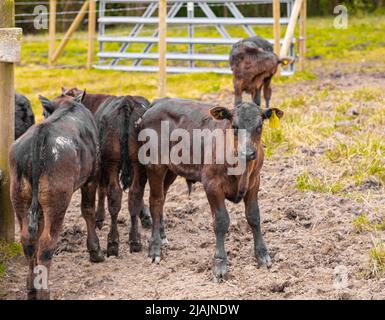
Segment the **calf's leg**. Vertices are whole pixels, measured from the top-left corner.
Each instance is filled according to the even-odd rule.
[[[44,218],[44,226],[41,228],[42,232],[39,238],[36,258],[37,256],[37,261],[34,272],[33,283],[34,287],[36,290],[36,298],[39,300],[46,300],[50,299],[49,278],[51,264],[53,255],[55,251],[62,227],[66,211],[70,203],[72,192],[72,188],[67,190],[62,190],[56,194],[48,192],[40,201]]]
[[[133,180],[129,190],[129,198],[128,202],[130,215],[131,219],[131,228],[129,234],[129,238],[130,252],[137,252],[141,251],[142,247],[139,230],[138,229],[138,219],[137,219],[140,214],[141,209],[143,209],[143,199],[144,191],[147,180],[146,172],[144,167],[139,164],[133,164]]]
[[[245,206],[245,210],[246,218],[252,230],[254,239],[254,250],[255,256],[259,265],[269,267],[271,266],[271,259],[269,255],[265,244],[263,238],[260,225],[260,214],[257,194],[259,187],[259,182],[258,186],[251,189],[246,193],[244,200]]]
[[[164,182],[164,186],[163,190],[164,194],[164,201],[165,201],[169,187],[172,185],[175,180],[177,176],[172,171],[168,170],[165,177]],[[161,241],[162,245],[166,245],[169,243],[168,242],[165,231],[164,220],[164,219],[162,215],[161,222],[160,232],[161,236]]]
[[[120,211],[121,207],[122,195],[122,189],[119,182],[119,169],[118,164],[114,164],[109,165],[108,180],[108,190],[107,188],[108,207],[111,219],[110,231],[108,235],[107,256],[118,256],[119,246],[119,236],[117,222],[118,215]]]
[[[142,208],[140,212],[139,216],[141,223],[142,227],[146,229],[150,229],[152,225],[152,222],[150,213],[148,208],[144,203],[142,199],[142,204],[141,206]]]
[[[29,221],[28,212],[31,202],[32,197],[30,184],[25,181],[27,180],[16,181],[16,179],[11,179],[11,197],[14,210],[20,226],[21,240],[22,247],[29,266],[29,269],[26,280],[27,296],[28,300],[36,300],[36,289],[34,286],[34,272],[37,262],[36,258],[37,246],[37,242],[39,235],[32,237],[28,230]],[[40,233],[42,228],[39,228]]]
[[[152,170],[147,171],[149,181],[150,189],[150,210],[153,222],[152,231],[152,236],[150,240],[149,253],[149,257],[151,258],[152,262],[159,263],[161,259],[161,246],[162,242],[161,233],[161,224],[163,219],[164,193],[164,182],[166,174],[167,168],[159,167]]]
[[[264,91],[264,97],[266,104],[266,108],[269,108],[270,104],[271,96],[272,92],[271,83],[271,77],[264,79],[263,89]]]
[[[224,240],[225,242],[225,236],[228,230],[230,221],[228,213],[226,209],[224,200],[225,200],[224,196],[219,190],[205,188],[208,200],[212,213],[214,221],[214,229],[216,237],[216,248],[214,258],[214,266],[213,270],[214,276],[214,280],[219,283],[221,280],[226,278],[228,270],[227,265],[227,253],[226,255]]]
[[[104,256],[99,243],[99,239],[96,233],[95,228],[96,224],[95,213],[95,201],[97,185],[96,181],[92,181],[85,184],[81,189],[81,209],[82,215],[86,222],[87,228],[87,248],[89,252],[91,262],[100,262],[104,261]]]
[[[233,81],[234,87],[234,96],[235,94],[234,102],[234,106],[236,106],[241,103],[242,103],[242,80],[236,79],[234,77]]]
[[[107,190],[105,185],[101,183],[98,187],[98,204],[96,214],[96,225],[100,231],[102,229],[104,220],[105,220],[105,199],[107,194]]]
[[[257,87],[255,92],[252,96],[252,98],[253,102],[259,106],[261,106],[261,90],[258,88]]]

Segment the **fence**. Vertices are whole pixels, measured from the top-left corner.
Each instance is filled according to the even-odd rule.
[[[293,12],[294,0],[283,0],[277,1],[286,5],[286,17],[279,17],[280,10],[278,4],[278,20],[271,17],[248,17],[243,15],[239,7],[243,5],[254,5],[271,3],[274,1],[260,0],[198,0],[194,1],[178,0],[168,0],[169,6],[167,14],[167,26],[178,30],[178,34],[183,29],[188,29],[188,36],[170,36],[166,38],[166,43],[170,45],[182,45],[187,48],[187,52],[180,52],[181,46],[177,47],[177,51],[173,52],[167,51],[166,56],[167,61],[178,61],[172,66],[167,66],[167,72],[179,73],[192,72],[206,72],[231,73],[228,63],[230,47],[242,38],[232,36],[226,27],[239,27],[243,29],[245,36],[252,36],[256,35],[252,26],[271,25],[288,25]],[[146,31],[159,23],[159,18],[154,15],[158,7],[158,0],[100,0],[99,15],[99,51],[98,55],[99,61],[95,68],[107,70],[142,71],[156,72],[160,69],[150,60],[159,60],[159,52],[154,52],[154,47],[159,41],[159,30],[155,28],[150,36],[142,36]],[[141,17],[131,15],[129,11],[127,16],[104,15],[109,5],[113,5],[118,3],[141,3],[146,9]],[[214,29],[220,36],[218,37],[195,37],[194,30],[198,26]],[[131,31],[127,35],[109,35],[107,27],[114,31],[121,25],[131,26]],[[211,6],[223,6],[232,17],[222,17],[216,16]],[[293,35],[291,33],[287,50],[291,56],[295,56]],[[105,44],[119,44],[118,50],[114,51],[105,49]],[[283,71],[284,76],[294,73],[294,65],[290,65],[288,70]],[[131,49],[138,44],[145,45],[140,52]],[[187,8],[185,17],[180,17],[183,8]],[[270,43],[275,43],[275,39],[269,39]],[[280,38],[279,43],[284,45],[284,41]],[[212,53],[221,49],[222,53]],[[198,11],[200,16],[194,15]],[[280,37],[278,32],[275,37]],[[199,49],[195,50],[198,44]]]
[[[14,0],[9,0],[5,1],[0,1],[0,240],[14,241],[14,214],[10,199],[10,182],[8,168],[8,151],[14,139],[14,63],[18,62],[20,58],[20,43],[22,30],[18,28],[14,28],[15,19],[14,14]]]

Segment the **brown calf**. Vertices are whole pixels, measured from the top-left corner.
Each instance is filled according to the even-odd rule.
[[[102,161],[101,180],[98,189],[98,203],[96,215],[96,224],[99,229],[102,228],[105,217],[105,200],[107,196],[109,210],[111,217],[115,220],[121,207],[122,190],[119,184],[119,175],[125,162],[120,155],[120,137],[119,128],[115,125],[122,123],[122,118],[128,111],[131,115],[132,108],[136,108],[130,117],[130,121],[132,125],[146,110],[149,105],[149,101],[143,97],[137,96],[129,96],[124,100],[120,97],[103,94],[85,94],[85,92],[76,88],[69,89],[62,87],[62,94],[68,96],[77,97],[83,94],[83,98],[82,102],[94,115],[100,132],[99,137],[101,144],[103,141],[102,156]],[[146,228],[151,228],[151,219],[147,208],[143,203],[139,216],[143,227]],[[117,246],[111,244],[107,252],[108,255],[117,255],[118,251]],[[111,243],[116,243],[117,236],[112,235],[109,239],[111,239]],[[122,181],[124,191],[128,187],[127,183]],[[119,107],[120,102],[127,102],[126,104]],[[101,137],[102,133],[106,137]],[[115,229],[115,225],[110,228]],[[127,157],[126,161],[130,160]]]
[[[111,219],[110,231],[108,235],[107,252],[107,256],[118,256],[119,250],[119,236],[117,224],[118,215],[121,209],[121,204],[123,191],[130,187],[132,181],[137,184],[135,177],[136,172],[132,170],[129,152],[130,148],[136,141],[132,139],[135,123],[147,109],[149,105],[148,100],[142,97],[136,96],[123,96],[119,97],[99,94],[90,95],[76,88],[68,90],[62,88],[63,93],[61,97],[72,99],[78,94],[82,97],[82,103],[87,103],[86,107],[90,110],[94,112],[94,116],[98,129],[98,133],[100,149],[100,174],[98,188],[99,197],[98,208],[96,215],[96,226],[101,230],[105,216],[104,202],[106,196],[108,200],[108,208]],[[139,216],[143,227],[147,228],[151,227],[151,220],[148,208],[144,205],[143,199],[139,205],[139,213],[135,213],[135,216],[131,216],[130,248],[131,252],[136,252],[140,251],[142,247],[138,230],[137,217]],[[46,115],[49,115],[49,111],[45,110]]]
[[[245,92],[251,94],[253,102],[260,106],[261,106],[261,91],[263,86],[265,102],[266,100],[266,108],[269,108],[272,90],[271,89],[271,80],[276,71],[280,63],[286,64],[292,61],[290,57],[280,58],[274,53],[272,45],[266,40],[256,36],[238,42],[233,46],[230,55],[230,64],[233,75],[233,80],[235,95],[235,106],[242,102],[242,93]]]
[[[227,258],[224,243],[224,238],[229,226],[229,217],[225,205],[225,198],[238,204],[243,198],[245,205],[245,214],[248,222],[252,229],[254,238],[254,252],[260,265],[270,265],[270,258],[263,240],[260,225],[260,216],[258,202],[258,193],[260,181],[260,171],[263,163],[264,155],[261,139],[263,120],[270,117],[274,110],[278,117],[282,117],[283,112],[277,109],[267,109],[263,111],[253,103],[242,103],[232,110],[220,107],[216,107],[196,101],[180,99],[162,99],[153,103],[151,107],[144,115],[138,126],[138,141],[145,129],[156,133],[158,138],[163,134],[161,129],[162,123],[167,123],[171,132],[176,129],[183,129],[189,133],[189,160],[194,157],[192,148],[193,144],[194,129],[207,129],[212,132],[217,129],[221,132],[229,130],[232,135],[233,143],[237,147],[238,139],[238,132],[243,131],[245,138],[245,150],[238,156],[245,160],[245,170],[237,175],[230,175],[227,170],[233,166],[226,161],[222,164],[215,163],[216,155],[216,147],[208,151],[213,153],[213,163],[204,164],[203,159],[198,163],[176,164],[171,161],[165,164],[151,162],[144,164],[150,187],[150,210],[153,221],[152,237],[150,241],[149,256],[152,260],[159,263],[161,254],[161,245],[166,239],[163,224],[163,207],[168,189],[178,175],[194,182],[198,181],[202,183],[213,215],[216,238],[216,245],[214,269],[215,278],[220,279],[227,275]],[[134,163],[134,167],[142,168],[141,149],[148,143],[138,142],[138,157]],[[173,140],[169,144],[168,153],[178,143]],[[143,189],[131,191],[139,197],[143,195]],[[205,146],[204,142],[200,139],[198,149],[203,150]],[[159,157],[166,152],[158,146]],[[235,148],[230,149],[230,153],[235,153]]]
[[[56,99],[52,102],[40,97],[44,107],[55,105],[56,110],[50,117],[39,124],[32,127],[12,145],[9,156],[11,183],[11,197],[14,209],[21,228],[21,240],[24,252],[29,262],[29,271],[27,279],[28,299],[49,299],[48,276],[52,260],[63,223],[64,217],[74,191],[80,188],[82,196],[81,205],[81,211],[87,225],[87,245],[91,262],[99,262],[104,260],[95,229],[95,196],[97,184],[98,168],[98,153],[97,128],[91,112],[79,103],[67,98]],[[48,277],[36,285],[35,274],[40,272]]]

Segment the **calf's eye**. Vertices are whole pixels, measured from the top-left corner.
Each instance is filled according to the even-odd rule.
[[[256,130],[257,134],[261,134],[262,132],[262,127],[258,127]]]

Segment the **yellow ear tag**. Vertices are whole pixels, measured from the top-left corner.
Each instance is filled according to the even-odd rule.
[[[278,129],[279,127],[280,121],[277,115],[276,116],[276,111],[274,110],[272,110],[272,114],[270,118],[269,119],[269,127],[274,129]]]

